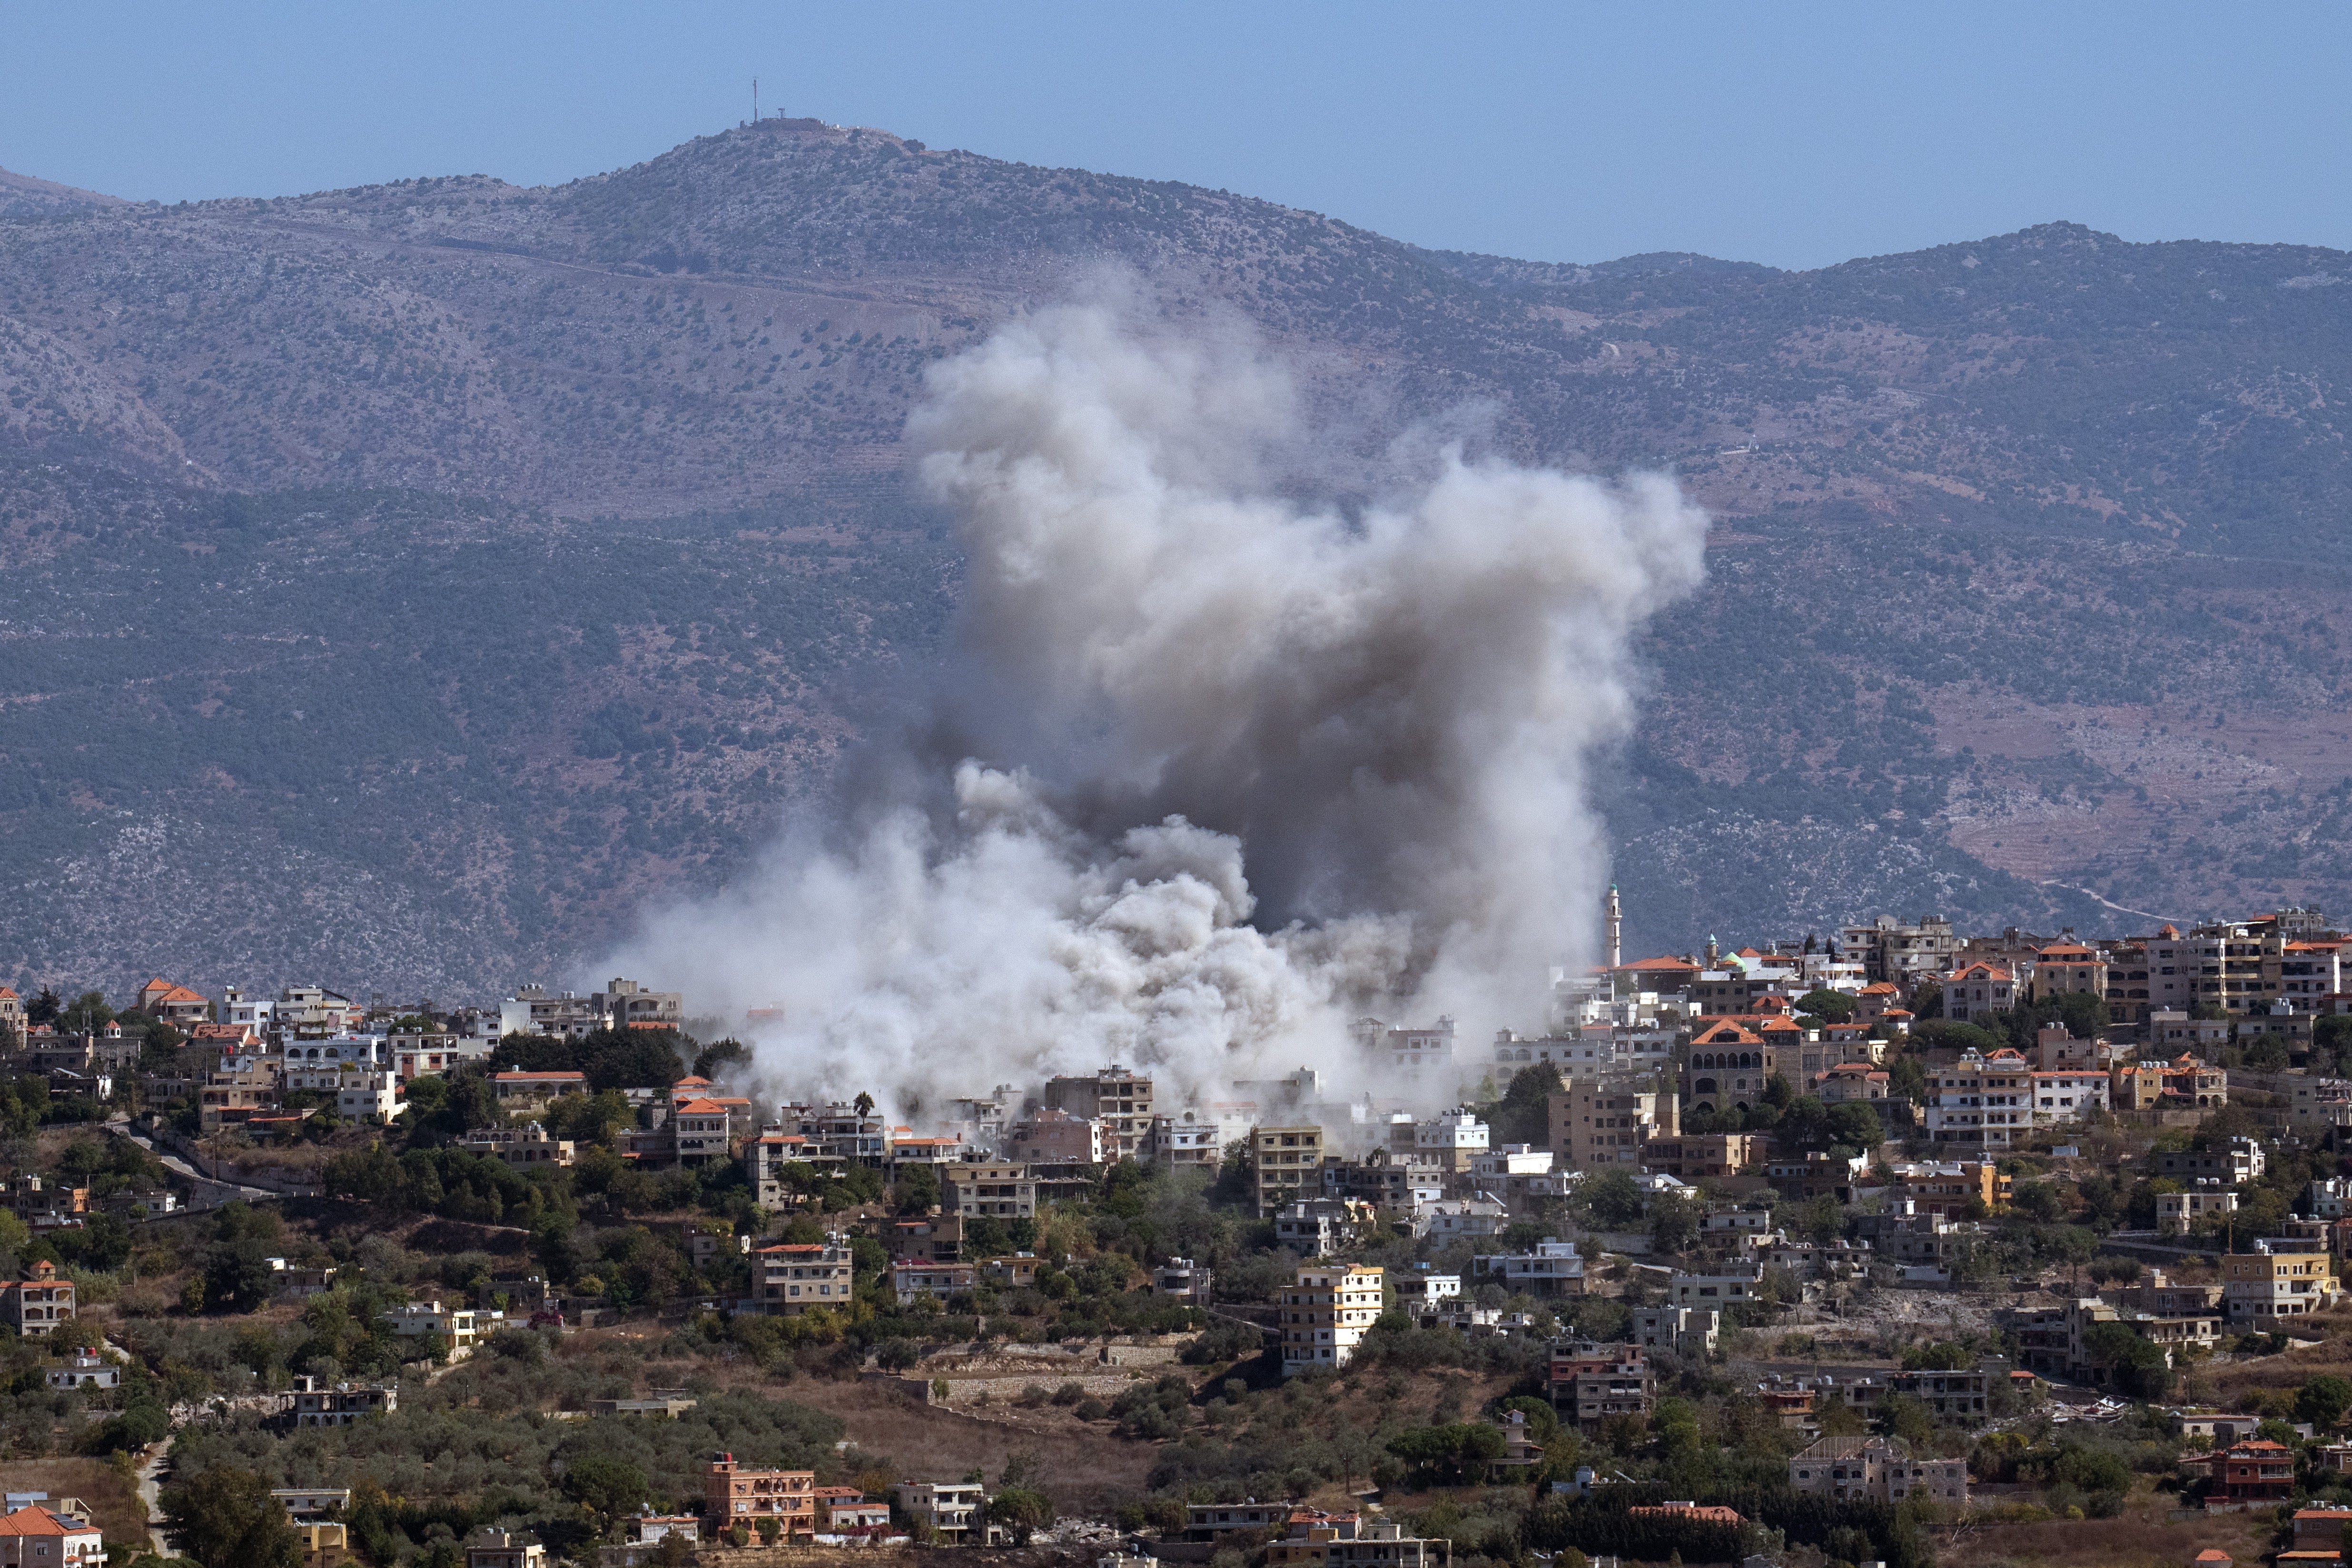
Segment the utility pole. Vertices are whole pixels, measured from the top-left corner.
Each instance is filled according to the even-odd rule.
[[[759,119],[758,96],[758,80],[755,76],[752,79],[752,112],[751,119],[752,122],[755,126]]]

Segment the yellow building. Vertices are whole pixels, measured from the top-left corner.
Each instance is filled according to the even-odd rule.
[[[1282,1204],[1322,1195],[1320,1168],[1323,1155],[1323,1129],[1318,1125],[1254,1127],[1249,1142],[1255,1202],[1261,1216],[1271,1216]]]
[[[2332,1256],[2325,1250],[2283,1250],[2225,1255],[2223,1308],[2227,1322],[2240,1331],[2277,1332],[2285,1326],[2279,1320],[2313,1314],[2335,1304],[2341,1295]],[[2264,1241],[2257,1246],[2284,1248],[2291,1243]]]
[[[353,1559],[347,1540],[347,1526],[339,1522],[297,1522],[294,1527],[302,1550],[302,1568],[342,1568]]]
[[[1292,1285],[1284,1291],[1280,1300],[1284,1373],[1286,1377],[1316,1367],[1335,1368],[1346,1364],[1381,1312],[1384,1272],[1381,1267],[1312,1264],[1301,1266]]]

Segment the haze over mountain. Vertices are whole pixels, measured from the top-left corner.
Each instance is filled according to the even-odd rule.
[[[568,974],[651,894],[732,871],[886,702],[892,670],[929,656],[957,584],[952,549],[899,481],[899,428],[924,367],[1019,311],[1127,274],[1177,320],[1243,314],[1376,444],[1417,421],[1528,462],[1673,468],[1718,518],[1706,588],[1651,628],[1649,711],[1607,798],[1633,946],[1763,938],[1880,912],[1937,909],[1975,924],[2111,928],[2351,895],[2352,696],[2343,559],[2352,473],[2337,398],[2352,368],[2352,256],[2305,246],[2127,243],[2065,224],[1798,274],[1685,255],[1568,266],[1432,252],[1233,193],[930,151],[883,132],[770,120],[570,186],[526,191],[479,176],[163,209],[0,175],[0,831],[18,894],[0,917],[0,980],[123,984],[166,962],[193,984],[292,978],[448,994]]]

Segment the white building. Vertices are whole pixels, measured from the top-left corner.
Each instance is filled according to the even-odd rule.
[[[345,1071],[336,1088],[337,1114],[344,1121],[385,1124],[400,1113],[398,1079],[389,1071]]]
[[[1749,1303],[1760,1299],[1763,1269],[1760,1263],[1733,1264],[1720,1270],[1703,1272],[1675,1272],[1669,1278],[1667,1292],[1669,1301],[1675,1306],[1719,1310],[1727,1305]]]
[[[1488,1237],[1499,1235],[1508,1220],[1508,1207],[1500,1202],[1483,1196],[1465,1199],[1443,1199],[1415,1206],[1412,1217],[1413,1233],[1448,1239],[1459,1237]]]
[[[1415,1124],[1415,1156],[1420,1162],[1459,1173],[1470,1170],[1475,1158],[1488,1152],[1489,1129],[1468,1107],[1456,1107]]]
[[[2182,1192],[2159,1194],[2155,1197],[2159,1235],[2180,1236],[2209,1217],[2233,1214],[2238,1209],[2238,1192],[2230,1188],[2210,1187]]]
[[[1585,1260],[1579,1256],[1575,1243],[1547,1237],[1528,1253],[1496,1253],[1484,1259],[1488,1271],[1497,1276],[1506,1291],[1548,1300],[1583,1295],[1586,1290]]]
[[[1934,1069],[1928,1077],[1925,1124],[1929,1139],[1942,1154],[1947,1146],[1969,1153],[2012,1146],[2032,1128],[2034,1121],[2034,1075],[2021,1053],[2005,1048],[1985,1056],[1968,1050],[1954,1066]]]
[[[977,1535],[984,1542],[988,1534],[985,1520],[987,1499],[982,1485],[976,1482],[904,1482],[894,1485],[890,1490],[891,1502],[902,1515],[929,1526],[940,1544],[962,1544]]]
[[[1719,1310],[1668,1306],[1649,1306],[1633,1309],[1629,1333],[1631,1342],[1646,1349],[1664,1350],[1685,1357],[1699,1357],[1717,1350],[1721,1317]]]
[[[60,1364],[45,1371],[45,1385],[51,1389],[65,1390],[82,1388],[111,1389],[120,1385],[121,1369],[99,1353],[95,1347],[83,1347],[65,1359]]]
[[[1383,1270],[1378,1267],[1310,1264],[1300,1267],[1293,1282],[1279,1297],[1283,1347],[1283,1370],[1286,1377],[1318,1366],[1333,1368],[1346,1364],[1380,1314],[1382,1302]]]
[[[2049,1126],[2078,1122],[2091,1113],[2107,1110],[2110,1082],[2107,1073],[2095,1070],[2036,1071],[2032,1073],[2035,1125]]]
[[[1541,1175],[1551,1172],[1555,1156],[1552,1151],[1520,1143],[1502,1146],[1474,1156],[1469,1166],[1473,1177],[1500,1179],[1507,1177]]]
[[[1376,1019],[1367,1019],[1359,1026],[1360,1038],[1377,1060],[1393,1071],[1413,1075],[1451,1076],[1457,1067],[1454,1019],[1442,1016],[1434,1026],[1423,1029],[1391,1028]]]
[[[503,1324],[504,1313],[448,1305],[436,1299],[405,1303],[398,1312],[385,1313],[383,1319],[397,1335],[417,1337],[437,1333],[454,1356],[469,1354],[479,1341]]]

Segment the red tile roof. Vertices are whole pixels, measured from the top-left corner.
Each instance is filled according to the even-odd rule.
[[[62,1519],[38,1504],[33,1504],[0,1518],[0,1536],[39,1537],[97,1536],[100,1532],[93,1526]]]

